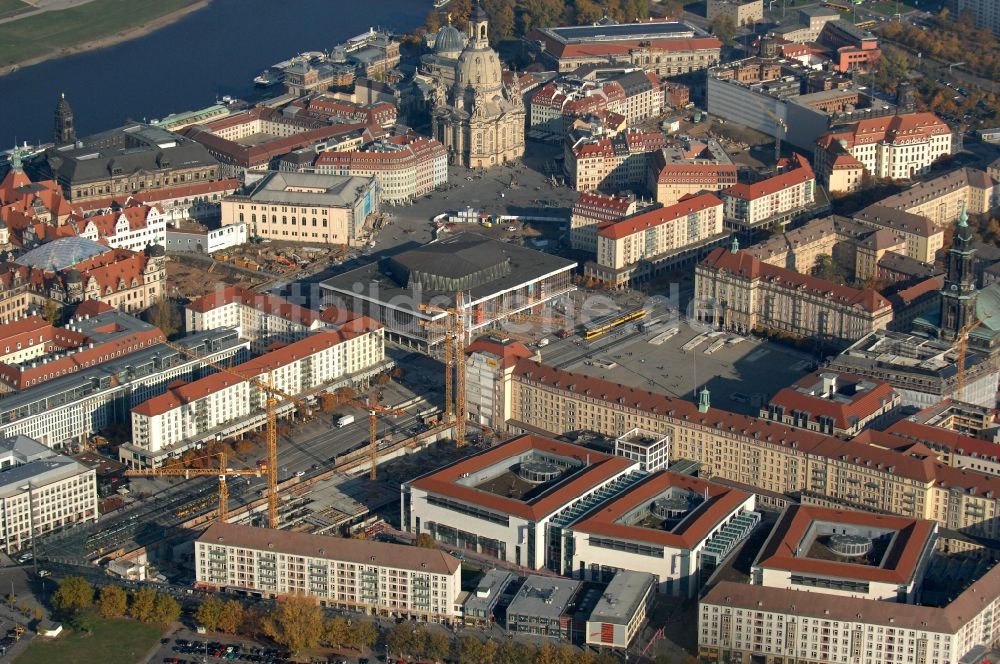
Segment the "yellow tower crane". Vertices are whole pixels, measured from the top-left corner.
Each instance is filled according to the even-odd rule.
[[[377,416],[379,413],[384,414],[389,414],[397,416],[406,414],[404,410],[390,408],[378,404],[375,391],[372,391],[369,395],[368,401],[353,400],[348,403],[357,407],[367,410],[369,414],[369,442],[370,464],[371,464],[369,476],[373,482],[377,479],[378,442],[377,423]]]
[[[276,405],[279,397],[295,404],[303,411],[306,417],[311,415],[311,407],[303,400],[278,389],[273,386],[273,379],[269,372],[266,382],[254,376],[245,375],[223,364],[208,359],[189,349],[174,343],[164,342],[167,346],[187,356],[197,359],[206,365],[245,381],[266,393],[266,413],[267,459],[268,501],[268,522],[270,528],[277,528],[278,520],[278,478]]]
[[[957,370],[956,383],[956,394],[959,400],[965,401],[964,389],[965,387],[966,358],[967,354],[968,340],[970,333],[980,326],[984,321],[977,319],[968,323],[960,330],[958,344]]]
[[[445,331],[444,347],[445,369],[445,419],[454,423],[454,434],[458,447],[464,446],[466,429],[465,372],[465,343],[467,332],[465,316],[463,291],[457,291],[454,307],[442,307],[422,304],[420,308],[427,313],[446,313],[447,317],[443,323],[424,321],[420,323],[426,327],[439,329]]]
[[[219,503],[217,519],[224,523],[228,516],[228,491],[227,476],[245,476],[252,475],[260,478],[263,469],[235,469],[227,467],[227,460],[225,452],[198,458],[209,458],[213,456],[219,456],[219,468],[162,468],[139,470],[126,470],[126,476],[154,476],[183,477],[187,479],[198,476],[218,475],[219,483]]]

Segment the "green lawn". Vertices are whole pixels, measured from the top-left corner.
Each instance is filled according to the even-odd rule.
[[[20,13],[28,11],[32,9],[32,7],[21,0],[0,0],[0,19],[10,17]]]
[[[50,641],[39,637],[29,646],[25,653],[15,660],[16,664],[73,664],[85,662],[96,662],[102,664],[134,664],[142,659],[157,642],[164,630],[160,627],[132,621],[94,619],[94,630],[91,635],[69,634]]]
[[[69,47],[111,36],[192,4],[198,0],[94,0],[86,4],[59,11],[48,12],[0,25],[0,66],[9,65]],[[12,0],[0,0],[0,14],[7,5]]]

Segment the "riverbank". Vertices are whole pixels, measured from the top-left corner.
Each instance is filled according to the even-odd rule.
[[[87,4],[67,9],[41,13],[0,25],[0,76],[4,76],[25,67],[79,53],[101,49],[138,38],[175,23],[189,14],[210,5],[211,0],[94,0]],[[66,44],[57,48],[49,48],[48,44]]]

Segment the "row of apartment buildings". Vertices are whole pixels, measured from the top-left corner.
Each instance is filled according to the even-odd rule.
[[[932,451],[928,446],[892,436],[885,441],[869,431],[850,441],[756,417],[740,415],[712,408],[706,399],[697,404],[550,367],[528,359],[511,358],[494,370],[488,385],[479,385],[479,393],[489,393],[492,409],[481,408],[477,394],[468,393],[470,412],[479,413],[479,417],[512,431],[566,432],[588,430],[615,438],[637,428],[670,438],[670,459],[690,459],[700,464],[705,477],[727,480],[775,494],[795,495],[802,500],[935,520],[942,526],[993,540],[1000,536],[997,514],[1000,509],[1000,477],[951,466],[952,456]]]
[[[165,456],[175,456],[218,435],[232,436],[234,427],[245,429],[260,426],[269,394],[248,380],[242,380],[226,373],[215,373],[190,383],[170,385],[165,392],[141,403],[131,409],[132,439],[129,448],[133,455],[141,453],[143,465],[160,466]],[[291,395],[307,394],[321,387],[332,388],[355,383],[366,372],[383,368],[384,350],[381,326],[365,318],[357,318],[332,331],[321,330],[305,338],[236,366],[234,371],[251,378],[266,375],[274,388]],[[258,421],[251,427],[245,422],[255,416]]]

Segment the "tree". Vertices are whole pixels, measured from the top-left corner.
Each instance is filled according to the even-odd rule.
[[[413,626],[406,622],[395,625],[386,638],[386,644],[390,653],[397,655],[416,656],[422,653],[426,635],[422,629]]]
[[[58,326],[62,322],[63,316],[63,305],[54,299],[47,299],[44,308],[43,316],[48,323],[54,326]]]
[[[65,578],[52,597],[52,605],[57,611],[70,615],[91,607],[93,603],[94,589],[92,585],[81,577],[71,576]]]
[[[366,621],[357,621],[351,625],[348,634],[346,644],[361,649],[370,647],[375,644],[379,636],[377,628],[372,622]]]
[[[388,384],[391,380],[389,375],[385,373],[381,373],[376,376],[374,381],[376,386],[384,386]]]
[[[244,608],[242,603],[237,600],[230,600],[225,602],[223,612],[218,622],[218,630],[228,634],[235,634],[243,623],[244,619]]]
[[[178,620],[181,614],[181,608],[178,602],[172,597],[165,593],[157,593],[154,601],[153,610],[150,622],[161,623],[159,624],[168,625]]]
[[[119,618],[123,616],[127,608],[127,595],[123,588],[113,585],[108,585],[101,588],[98,601],[98,609],[101,616],[107,619]]]
[[[150,588],[141,588],[132,594],[129,610],[131,617],[141,622],[152,622],[155,611],[156,592]]]
[[[456,656],[460,664],[480,664],[485,661],[483,658],[483,643],[473,636],[466,635],[460,638],[457,644]]]
[[[495,664],[525,664],[531,660],[531,654],[526,647],[511,640],[507,640],[500,643],[496,653]]]
[[[212,632],[217,631],[225,608],[225,603],[215,596],[208,596],[199,606],[195,613],[194,617],[198,624],[205,628],[206,631]]]
[[[816,257],[815,263],[812,271],[814,276],[830,281],[836,280],[836,269],[831,255],[825,254],[821,254]]]
[[[447,634],[439,630],[428,631],[423,654],[428,658],[435,660],[443,660],[449,656],[451,649],[451,644],[450,639]]]
[[[242,624],[238,627],[238,633],[251,638],[256,638],[263,633],[263,629],[264,615],[258,610],[254,608],[244,608]]]
[[[280,602],[265,618],[262,625],[265,634],[294,653],[318,645],[323,630],[323,617],[321,609],[315,599],[302,596],[291,596]]]
[[[710,24],[712,32],[720,41],[727,45],[733,45],[734,39],[737,27],[732,17],[724,14],[720,14],[713,18]]]
[[[175,303],[165,296],[159,300],[147,310],[147,321],[160,329],[168,338],[177,334],[181,328],[181,319],[180,314]]]
[[[324,625],[322,640],[329,645],[334,646],[340,646],[349,643],[350,626],[344,617],[337,616],[326,621]]]
[[[413,541],[414,546],[421,548],[433,549],[437,549],[437,541],[428,533],[419,533]]]

